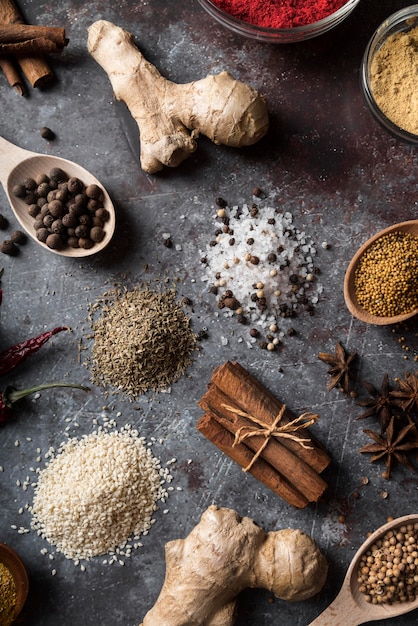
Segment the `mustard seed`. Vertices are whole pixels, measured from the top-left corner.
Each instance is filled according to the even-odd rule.
[[[418,238],[410,233],[400,232],[394,232],[379,238],[360,258],[355,274],[355,288],[357,300],[362,307],[370,313],[382,317],[388,317],[409,312],[418,307]]]

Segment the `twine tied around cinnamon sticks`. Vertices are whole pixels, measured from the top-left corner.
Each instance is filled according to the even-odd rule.
[[[307,412],[290,421],[285,424],[279,425],[287,407],[283,405],[270,426],[258,418],[246,412],[226,404],[222,404],[222,407],[233,413],[243,417],[254,424],[254,428],[247,426],[240,427],[235,434],[233,447],[254,436],[260,436],[264,437],[264,441],[252,458],[248,466],[242,468],[244,472],[249,471],[270,441],[271,437],[280,438],[287,438],[297,442],[306,449],[312,449],[312,445],[307,445],[311,439],[304,439],[294,434],[299,431],[310,427],[319,419],[319,415]]]

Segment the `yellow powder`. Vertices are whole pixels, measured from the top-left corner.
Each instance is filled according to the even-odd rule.
[[[418,134],[418,25],[408,32],[402,32],[391,35],[374,55],[371,65],[371,90],[377,104],[384,114],[394,123],[401,128],[413,134]]]
[[[16,593],[16,585],[13,576],[8,568],[4,564],[0,562],[0,626],[8,626],[13,623],[14,616],[14,612],[17,598]]]

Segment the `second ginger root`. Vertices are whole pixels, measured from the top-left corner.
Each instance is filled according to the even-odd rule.
[[[165,166],[174,167],[178,165],[197,149],[196,138],[202,133],[215,143],[234,147],[249,146],[261,139],[268,132],[269,120],[266,102],[258,92],[246,84],[236,80],[226,71],[186,84],[177,84],[164,78],[152,64],[145,59],[134,43],[132,34],[108,21],[100,20],[93,23],[88,30],[88,51],[108,75],[116,98],[124,102],[138,124],[141,144],[141,168],[148,173],[156,173]]]
[[[313,540],[300,530],[284,529],[267,533],[248,517],[240,517],[234,510],[211,505],[203,514],[200,521],[185,539],[174,540],[166,544],[166,574],[164,583],[155,605],[149,610],[140,626],[230,626],[234,623],[236,596],[246,588],[265,588],[281,599],[292,601],[298,601],[310,598],[321,590],[327,577],[328,566],[325,558]]]

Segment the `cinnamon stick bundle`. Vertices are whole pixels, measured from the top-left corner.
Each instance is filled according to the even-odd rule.
[[[326,451],[309,433],[305,427],[299,431],[293,426],[299,421],[270,392],[240,365],[228,361],[213,372],[207,392],[197,404],[205,411],[196,428],[221,450],[260,481],[293,506],[297,508],[303,508],[311,502],[317,502],[326,490],[327,484],[319,474],[329,465],[330,459]],[[273,426],[278,421],[279,427]],[[264,425],[261,429],[257,424]]]
[[[63,36],[67,46],[68,41],[65,37],[65,33],[60,33],[60,40],[54,39],[57,35],[51,27],[33,27],[26,24],[18,8],[12,0],[0,0],[0,24],[20,28],[27,33],[32,31],[25,29],[47,29],[49,35],[45,37],[45,31],[41,34],[26,36],[26,40],[13,43],[3,42],[1,67],[9,83],[16,87],[17,72],[12,70],[13,64],[11,59],[15,56],[22,71],[32,87],[44,87],[54,79],[54,74],[44,56],[44,52],[60,52],[63,46],[59,44]],[[19,90],[24,94],[24,88]]]

